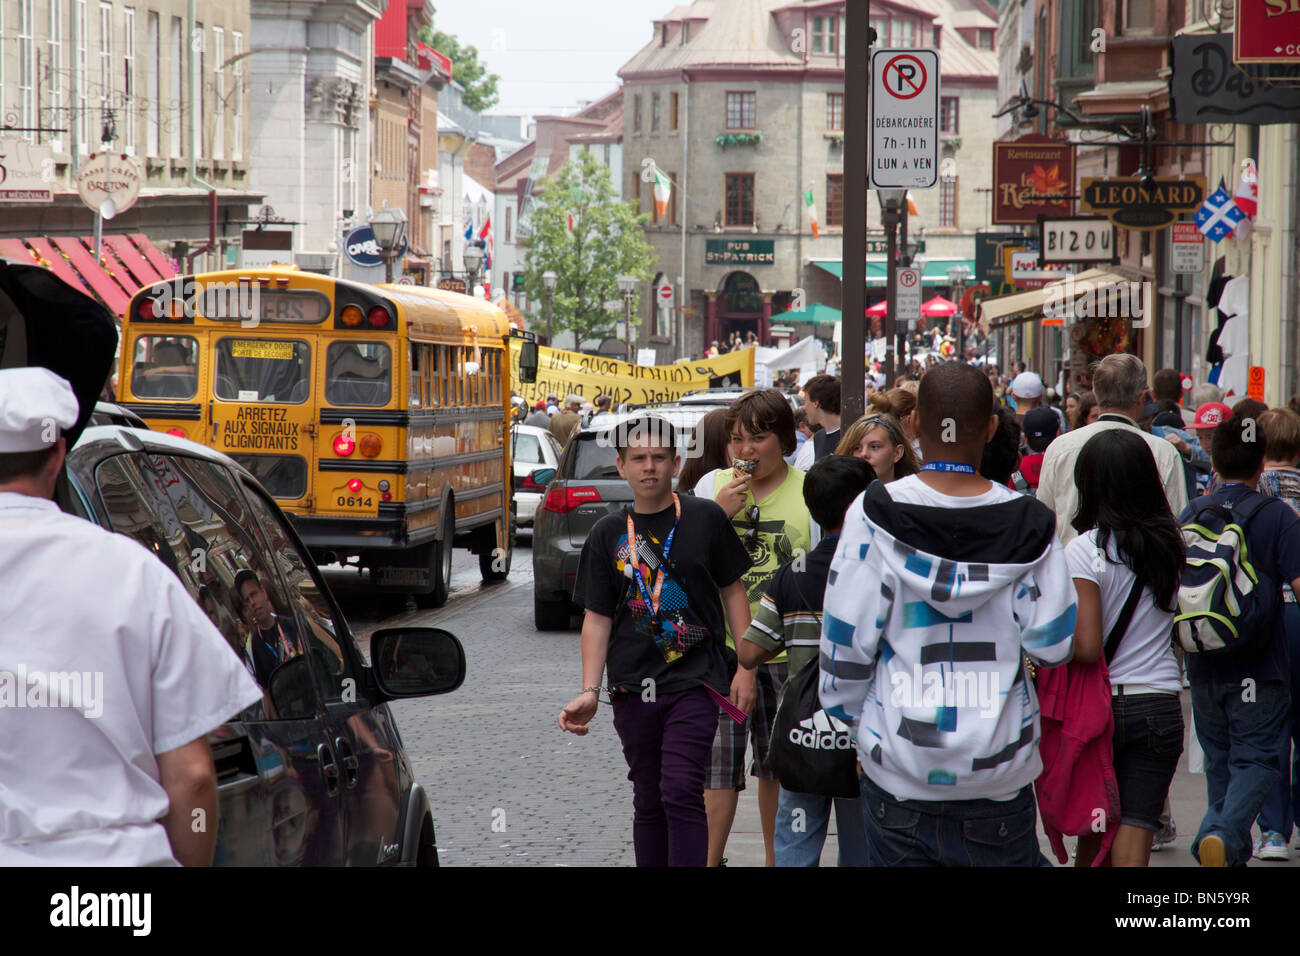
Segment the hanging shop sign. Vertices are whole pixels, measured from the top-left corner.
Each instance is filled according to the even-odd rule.
[[[1035,134],[1029,134],[1016,140],[994,143],[992,224],[1035,224],[1039,216],[1059,218],[1074,215],[1073,201],[1070,197],[1075,177],[1075,146]]]
[[[1206,185],[1204,176],[1182,178],[1156,178],[1148,189],[1137,177],[1086,178],[1081,181],[1080,206],[1081,211],[1102,214],[1118,227],[1140,231],[1152,231],[1166,228],[1185,213],[1195,212],[1204,202]]]
[[[1236,65],[1233,61],[1233,34],[1200,34],[1179,36],[1173,39],[1170,84],[1171,111],[1176,122],[1190,124],[1222,122],[1238,124],[1263,125],[1294,122],[1300,103],[1300,61],[1285,66],[1254,64]]]
[[[467,294],[467,285],[465,279],[454,277],[442,277],[437,282],[436,287],[442,290],[455,292],[461,294]]]
[[[1300,4],[1295,0],[1236,0],[1233,59],[1237,64],[1254,63],[1273,63],[1300,64]]]
[[[1008,248],[1023,248],[1025,238],[1018,232],[977,232],[975,236],[975,281],[990,285],[994,294],[999,294],[997,290],[999,286],[1007,282],[1004,251]]]
[[[1055,263],[1118,263],[1114,225],[1105,217],[1074,217],[1063,219],[1040,219],[1040,260],[1042,264]]]
[[[705,265],[774,265],[774,240],[706,239]]]

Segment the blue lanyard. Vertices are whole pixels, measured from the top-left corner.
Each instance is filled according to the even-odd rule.
[[[634,579],[651,614],[657,614],[661,589],[667,574],[667,564],[681,512],[680,501],[675,492],[673,498],[675,513],[674,524],[666,538],[662,551],[663,564],[658,575],[653,597],[647,587],[640,570],[640,559],[632,513],[628,511],[627,522],[629,549],[629,561]]]
[[[923,464],[921,470],[924,471],[934,471],[951,473],[968,474],[972,475],[976,474],[976,468],[970,464],[964,463],[940,461],[933,461]]]

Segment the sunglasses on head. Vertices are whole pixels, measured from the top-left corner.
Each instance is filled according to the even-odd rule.
[[[752,505],[745,512],[745,516],[751,525],[742,537],[745,546],[751,553],[757,550],[760,543],[758,537],[758,524],[760,512],[757,505]]]

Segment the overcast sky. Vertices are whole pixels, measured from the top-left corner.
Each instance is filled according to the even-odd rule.
[[[436,0],[435,27],[479,48],[480,61],[499,76],[499,104],[490,112],[534,115],[572,111],[582,99],[594,100],[618,87],[617,70],[652,37],[652,20],[671,11],[679,0],[454,0]]]

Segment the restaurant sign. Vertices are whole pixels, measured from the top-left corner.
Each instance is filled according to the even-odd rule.
[[[1206,197],[1204,176],[1193,176],[1181,179],[1155,178],[1148,189],[1137,177],[1086,178],[1081,181],[1080,206],[1082,211],[1105,215],[1117,226],[1131,230],[1148,231],[1165,229],[1185,213],[1196,212]]]
[[[774,265],[774,240],[726,239],[707,239],[706,244],[705,265]]]
[[[1073,215],[1072,188],[1075,176],[1075,146],[1035,134],[1030,134],[1013,141],[994,142],[994,154],[992,224],[1036,224],[1039,216],[1057,218]]]

